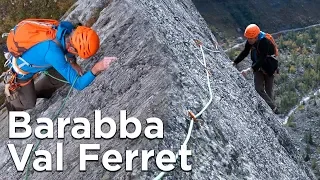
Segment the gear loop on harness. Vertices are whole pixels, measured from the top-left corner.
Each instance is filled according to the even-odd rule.
[[[9,97],[13,94],[10,92],[15,92],[16,90],[29,84],[34,78],[38,77],[38,74],[36,74],[31,78],[28,80],[22,82],[18,82],[17,77],[17,73],[13,72],[10,68],[9,70],[3,73],[2,73],[1,77],[2,77],[5,84],[5,93],[7,97]]]

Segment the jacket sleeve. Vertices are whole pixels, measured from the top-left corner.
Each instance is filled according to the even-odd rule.
[[[78,74],[77,73],[72,67],[65,59],[64,55],[61,49],[56,45],[55,45],[53,41],[50,45],[49,51],[47,53],[45,57],[45,61],[49,64],[51,64],[68,82],[72,85],[74,82],[74,88],[78,90],[81,90],[88,86],[95,78],[91,71],[86,72],[83,76],[79,76],[79,78],[77,78]],[[76,82],[73,81],[77,80],[76,81]]]
[[[241,62],[244,58],[248,56],[249,53],[252,46],[252,45],[249,44],[247,40],[245,46],[244,50],[238,55],[238,56],[234,61],[235,64],[237,64]]]
[[[267,40],[264,38],[262,39],[261,39],[257,46],[257,52],[258,50],[257,56],[257,60],[252,66],[252,68],[254,72],[259,70],[263,65],[267,57],[269,45]]]

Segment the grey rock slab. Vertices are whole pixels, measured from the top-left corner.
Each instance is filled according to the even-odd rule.
[[[134,159],[133,172],[125,172],[125,163],[121,164],[122,168],[116,172],[107,171],[101,163],[103,153],[111,149],[118,150],[124,158],[124,150],[154,150],[158,152],[165,149],[177,152],[185,139],[190,121],[186,113],[188,109],[195,113],[199,112],[209,100],[209,94],[205,69],[198,60],[202,60],[202,54],[194,39],[198,39],[203,43],[205,60],[207,60],[207,69],[210,73],[210,83],[214,100],[199,118],[203,125],[196,123],[187,147],[192,151],[192,157],[187,160],[192,166],[192,172],[183,172],[178,164],[175,169],[165,175],[165,179],[302,179],[315,179],[314,175],[303,161],[286,130],[282,127],[279,119],[255,91],[251,84],[247,82],[231,64],[202,18],[190,0],[183,1],[129,0],[100,1],[96,0],[84,0],[76,3],[72,12],[65,16],[67,20],[86,22],[93,16],[96,9],[101,10],[96,22],[92,26],[98,33],[101,39],[101,47],[96,56],[89,60],[81,63],[87,70],[104,56],[115,56],[119,58],[108,70],[99,75],[89,87],[82,91],[72,90],[59,117],[84,117],[89,119],[93,130],[94,110],[101,110],[103,117],[109,116],[117,122],[117,133],[113,139],[87,139],[75,140],[70,134],[72,126],[67,126],[65,130],[66,134],[64,139],[57,139],[55,130],[55,138],[41,141],[39,148],[50,151],[55,158],[56,144],[60,141],[64,146],[64,171],[58,173],[55,169],[56,160],[53,160],[53,172],[36,172],[31,168],[28,179],[152,179],[161,172],[155,165],[155,158],[149,161],[148,171],[141,172],[141,158]],[[143,129],[148,125],[145,120],[150,117],[160,118],[164,125],[164,139],[149,140],[143,135],[133,140],[119,138],[119,110],[126,110],[128,117],[132,116],[140,119]],[[33,135],[25,140],[8,139],[8,118],[4,117],[0,124],[1,128],[1,152],[0,169],[1,179],[23,179],[27,172],[17,172],[6,145],[10,143],[16,144],[20,156],[28,143],[34,144],[38,141]],[[37,107],[29,111],[32,120],[30,124],[34,129],[37,125],[36,118],[41,117],[53,117],[53,113],[58,111],[71,86],[66,85],[57,91],[51,99],[38,101]],[[87,172],[79,172],[79,144],[100,144],[99,158],[99,162],[87,162]],[[58,120],[53,119],[54,127]]]

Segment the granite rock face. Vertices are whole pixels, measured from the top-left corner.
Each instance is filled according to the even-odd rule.
[[[57,139],[57,119],[53,119],[68,93],[70,86],[67,85],[58,90],[52,98],[47,100],[40,99],[36,108],[27,111],[30,115],[33,129],[37,126],[36,119],[40,117],[52,118],[54,125],[54,139],[42,139],[38,149],[46,150],[52,153],[53,170],[49,172],[38,172],[34,170],[17,172],[6,144],[15,144],[20,158],[27,144],[38,144],[38,139],[33,135],[25,140],[8,138],[8,119],[6,112],[2,112],[0,150],[1,154],[0,169],[1,179],[24,179],[27,172],[30,179],[152,179],[162,172],[156,167],[154,157],[149,162],[148,171],[141,171],[141,150],[170,150],[177,153],[187,134],[190,118],[186,115],[187,109],[197,114],[209,100],[210,96],[207,83],[206,68],[210,73],[210,85],[212,89],[213,101],[199,118],[200,123],[195,124],[187,147],[192,151],[192,157],[188,157],[188,163],[192,165],[192,172],[184,172],[177,164],[175,169],[165,175],[165,179],[315,179],[314,175],[304,163],[287,132],[282,126],[280,121],[253,88],[231,64],[211,33],[206,24],[190,0],[182,1],[130,0],[109,1],[86,0],[77,2],[65,19],[85,23],[97,17],[92,27],[96,29],[101,39],[101,47],[97,55],[90,60],[81,63],[87,70],[104,56],[115,56],[119,58],[108,70],[99,75],[91,85],[82,91],[72,91],[59,116],[65,118],[85,117],[91,122],[91,139],[74,139],[71,135],[73,125],[65,127],[65,139]],[[163,122],[164,138],[149,140],[142,133],[140,137],[132,140],[119,138],[119,110],[127,110],[127,117],[135,117],[139,119],[143,130],[147,125],[146,119],[152,117],[160,118]],[[118,133],[111,139],[94,139],[94,110],[101,110],[103,117],[110,117],[116,121]],[[79,172],[79,144],[100,144],[100,150],[90,151],[89,154],[99,154],[99,161],[89,161],[85,172]],[[112,149],[119,151],[123,158],[122,168],[116,172],[107,171],[101,163],[104,152]],[[125,150],[139,150],[139,157],[133,161],[133,171],[125,172]],[[63,143],[63,151],[64,170],[60,172],[56,171],[56,143]],[[193,39],[202,41],[207,68],[198,61],[203,61],[202,52]],[[109,130],[109,126],[103,126],[104,133]],[[128,131],[133,128],[129,124]]]
[[[315,96],[311,96],[311,98],[300,106],[298,108],[289,118],[287,125],[287,129],[290,135],[291,134],[295,144],[298,148],[301,155],[307,163],[312,169],[318,180],[320,177],[320,135],[320,125],[319,112],[320,100],[319,95]]]

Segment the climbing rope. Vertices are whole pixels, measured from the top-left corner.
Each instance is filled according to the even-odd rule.
[[[48,73],[50,72],[46,71],[43,71],[42,73],[54,79],[64,83],[69,83],[69,82],[55,77]]]
[[[58,111],[54,117],[53,119],[52,117],[52,121],[58,118],[58,117],[62,111],[63,107],[64,109],[65,104],[68,99],[71,92],[73,88],[75,83],[79,76],[77,76],[77,77],[74,81],[68,92],[67,96],[64,98],[63,102]],[[27,168],[26,173],[25,180],[29,180],[28,179],[30,168],[30,164],[32,156],[33,155],[31,155],[28,159]],[[32,154],[37,150],[41,142],[41,141],[39,138],[38,141],[36,145],[32,151]]]
[[[212,34],[210,34],[211,38],[214,43],[214,51],[205,47],[203,47],[202,42],[198,40],[194,40],[194,41],[200,49],[201,51],[203,62],[201,62],[201,60],[196,57],[196,58],[199,62],[204,68],[206,72],[207,80],[208,87],[210,95],[210,98],[207,104],[203,107],[201,111],[195,115],[189,110],[188,111],[189,116],[191,117],[189,126],[188,133],[184,142],[182,146],[181,145],[181,150],[185,150],[187,149],[186,147],[189,140],[191,136],[191,134],[193,127],[194,121],[198,122],[197,121],[197,118],[206,110],[211,103],[213,98],[212,91],[210,84],[209,72],[206,63],[204,51],[203,49],[205,49],[211,52],[216,53],[220,53],[220,51],[218,51],[218,43],[212,36]],[[177,16],[173,18],[181,25],[181,26],[185,28],[185,29],[192,38],[194,36],[194,32],[193,34],[180,20]],[[164,176],[166,172],[161,172],[158,176],[153,179],[154,180],[159,180]],[[178,158],[178,153],[176,156],[176,161]]]
[[[208,51],[215,53],[220,53],[220,51],[216,50],[214,51],[209,49],[205,47],[202,48],[205,49]]]
[[[75,83],[79,77],[79,76],[78,74],[76,78],[73,82],[72,85],[69,90],[67,95],[64,99],[59,109],[55,115],[53,116],[52,121],[53,121],[58,118],[58,117],[62,111],[66,103],[75,84]],[[32,155],[28,158],[28,160],[26,172],[25,180],[29,180],[28,179],[30,168],[30,164],[32,156]],[[33,150],[32,149],[32,153],[33,155],[36,150],[37,150],[41,142],[41,141],[42,140],[38,139],[37,143]],[[50,75],[50,77],[54,78],[63,82],[67,82],[62,80],[61,80]],[[85,70],[86,68],[89,64],[88,63],[85,67]],[[49,75],[49,73],[46,74]]]
[[[211,103],[213,99],[212,91],[210,82],[209,73],[206,64],[205,55],[203,49],[202,43],[198,40],[195,41],[199,48],[200,48],[203,60],[203,62],[200,62],[204,67],[206,71],[207,81],[207,83],[210,95],[210,98],[206,105],[204,106],[200,112],[195,115],[191,112],[193,111],[188,110],[188,113],[191,118],[190,117],[190,122],[188,132],[185,140],[181,147],[181,151],[183,151],[187,150],[187,144],[191,136],[192,131],[194,122],[197,122],[197,118],[206,110]],[[165,172],[161,172],[158,176],[153,179],[154,180],[159,180],[167,173]],[[178,158],[178,152],[176,155],[176,161]]]

